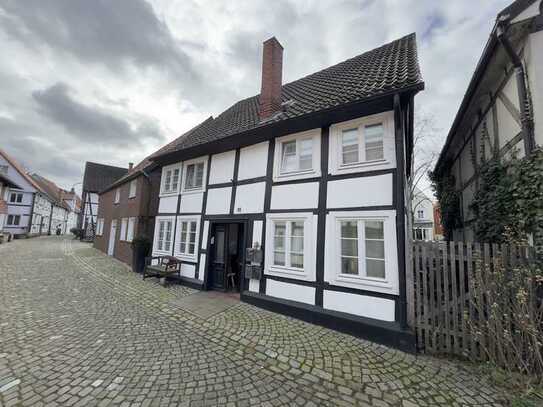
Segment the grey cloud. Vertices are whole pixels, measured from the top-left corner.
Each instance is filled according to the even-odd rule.
[[[127,121],[101,108],[84,104],[76,100],[72,95],[68,86],[62,83],[58,83],[44,90],[33,91],[32,95],[39,107],[39,112],[44,116],[62,126],[72,135],[82,141],[106,142],[110,144],[128,146],[142,143],[146,140],[152,140],[164,143],[165,139],[157,125],[151,121],[145,120],[135,129],[131,127]]]

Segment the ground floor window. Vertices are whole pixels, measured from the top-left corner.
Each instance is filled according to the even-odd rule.
[[[165,220],[158,220],[157,248],[158,251],[163,251],[168,252],[171,250],[172,238],[173,221],[169,219]]]
[[[182,216],[177,218],[176,235],[176,246],[174,252],[175,256],[187,258],[187,260],[194,261],[196,260],[198,239],[199,233],[199,220],[200,219],[188,216]]]
[[[128,219],[127,231],[126,240],[128,242],[132,242],[133,238],[134,238],[134,234],[136,219],[135,217],[131,217],[129,218]]]
[[[343,211],[331,212],[327,217],[325,243],[326,253],[325,280],[334,285],[380,292],[398,294],[398,259],[396,235],[396,214],[394,210],[385,210],[383,211]]]
[[[423,241],[431,240],[431,229],[427,228],[415,228],[413,232],[413,238],[416,240],[425,240]]]
[[[313,281],[314,279],[314,261],[315,257],[314,248],[316,245],[316,236],[314,233],[315,216],[311,213],[302,213],[286,214],[268,214],[266,226],[266,274],[281,276]]]
[[[21,216],[19,215],[8,215],[7,221],[7,225],[14,226],[16,226],[20,225],[20,220]]]

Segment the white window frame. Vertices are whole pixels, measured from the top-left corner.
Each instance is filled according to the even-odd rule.
[[[10,195],[8,204],[22,204],[24,199],[24,193],[22,192],[11,192]],[[12,201],[10,197],[15,196],[15,200]],[[21,199],[19,202],[17,199],[20,195]]]
[[[273,175],[274,181],[285,181],[295,179],[302,179],[315,177],[319,177],[321,174],[321,129],[319,128],[288,135],[277,138],[275,143],[274,160],[274,170]],[[297,156],[299,159],[299,141],[312,139],[312,169],[296,170],[286,172],[282,172],[283,147],[284,143],[295,141],[297,142]]]
[[[161,179],[160,196],[167,196],[178,195],[180,192],[181,182],[183,174],[183,163],[178,163],[163,167],[162,170]],[[171,179],[170,188],[167,192],[165,189],[167,176],[168,171],[171,171]],[[179,177],[176,184],[173,183],[173,174],[176,169],[179,171]],[[175,190],[171,189],[175,184]]]
[[[16,214],[8,214],[6,220],[6,225],[9,226],[20,226],[21,216],[22,215]],[[16,218],[18,221],[17,223],[11,222],[11,223],[9,222],[10,216],[12,217],[12,220],[13,222]]]
[[[120,202],[120,187],[118,187],[117,189],[116,187],[114,199],[114,204],[119,204]]]
[[[122,218],[121,219],[121,226],[119,238],[120,241],[126,241],[127,228],[128,222],[128,218],[124,217]]]
[[[382,211],[344,211],[332,212],[327,216],[325,281],[334,285],[370,291],[399,295],[398,264],[398,257],[396,235],[396,211],[392,210]],[[361,251],[360,246],[364,243],[359,240],[359,275],[347,275],[341,273],[341,221],[366,221],[382,220],[384,225],[385,257],[385,279],[369,277],[365,276],[365,250]],[[361,234],[359,229],[359,239]]]
[[[206,157],[201,157],[186,161],[183,163],[182,180],[182,193],[184,194],[199,193],[205,191],[207,186],[207,163],[209,157],[205,156]],[[202,163],[203,167],[202,186],[200,187],[187,189],[186,184],[186,177],[188,173],[187,168],[191,165],[196,165]]]
[[[126,241],[128,242],[132,242],[134,235],[136,224],[136,217],[129,217],[128,220],[126,236]]]
[[[264,273],[267,275],[290,278],[307,281],[315,281],[315,268],[317,229],[317,216],[310,212],[301,212],[299,213],[275,213],[266,215],[266,232],[265,255],[265,268]],[[304,221],[304,265],[303,269],[285,266],[279,266],[274,264],[274,235],[275,229],[273,224],[278,221],[283,221],[287,222],[298,221]]]
[[[362,172],[381,169],[396,168],[395,149],[394,113],[391,111],[381,113],[334,124],[330,128],[330,145],[329,164],[330,174],[335,175],[349,173]],[[361,161],[354,163],[343,164],[343,151],[342,147],[343,131],[355,128],[358,128],[358,146],[359,160],[365,157],[365,140],[364,127],[382,123],[383,127],[383,159],[367,161]]]
[[[157,216],[155,222],[155,230],[153,242],[153,253],[161,255],[170,255],[174,252],[172,247],[174,243],[175,229],[174,231],[175,225],[175,216]],[[165,221],[166,222],[171,222],[170,250],[164,250],[164,246],[162,249],[158,249],[160,227],[160,223]]]
[[[175,241],[174,256],[188,261],[195,262],[197,261],[199,249],[200,222],[200,217],[195,217],[190,215],[188,216],[178,216],[175,234]],[[193,254],[188,253],[187,251],[183,252],[180,251],[182,236],[182,222],[195,222],[196,224],[195,246],[195,250]],[[188,249],[188,240],[186,246]],[[187,234],[188,236],[188,229]]]
[[[103,218],[98,218],[96,224],[96,235],[98,236],[102,236],[103,232],[104,220]]]
[[[134,179],[130,181],[129,186],[129,193],[128,198],[131,199],[136,197],[137,191],[137,179]]]

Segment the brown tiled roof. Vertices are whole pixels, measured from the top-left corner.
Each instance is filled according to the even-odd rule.
[[[107,165],[91,162],[86,162],[82,189],[91,192],[99,192],[123,176],[128,172],[127,168],[118,167]]]
[[[0,149],[0,155],[2,155],[15,169],[20,175],[36,189],[39,191],[43,192],[40,187],[32,178],[20,164],[6,153],[4,150]]]
[[[49,180],[35,173],[30,176],[40,187],[40,188],[49,198],[52,201],[57,205],[69,210],[69,206],[63,201],[63,194],[65,191],[57,186],[54,182]]]
[[[355,102],[359,102],[376,96],[419,86],[423,88],[423,82],[418,62],[416,37],[414,33],[323,70],[282,86],[282,101],[286,108],[281,112],[264,121],[259,120],[259,95],[239,101],[215,118],[208,119],[182,136],[158,153],[152,154],[151,159],[159,155],[188,148],[207,143],[272,123]]]

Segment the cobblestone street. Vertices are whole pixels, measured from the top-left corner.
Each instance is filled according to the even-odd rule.
[[[144,281],[121,264],[83,243],[66,238],[46,237],[0,244],[0,402],[1,406],[103,406],[107,405],[136,406],[295,405],[366,405],[381,406],[500,405],[496,390],[461,364],[427,357],[417,357],[240,303],[205,320],[178,306],[179,298],[196,294],[195,290],[177,286],[162,287],[153,278]]]

